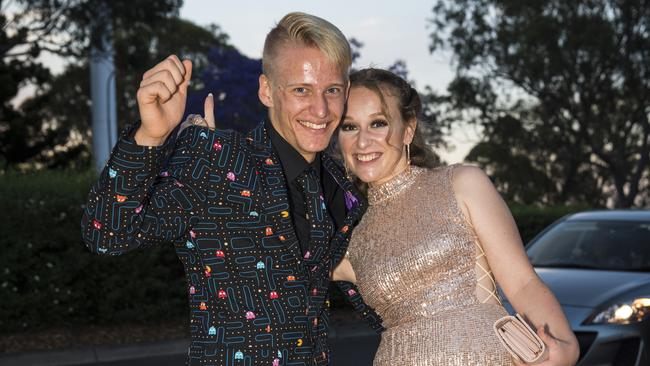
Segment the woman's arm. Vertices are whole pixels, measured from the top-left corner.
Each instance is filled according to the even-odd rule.
[[[577,361],[579,353],[578,343],[556,298],[535,272],[529,261],[513,218],[507,206],[485,173],[479,168],[468,166],[456,167],[453,179],[453,189],[460,207],[466,217],[471,223],[485,252],[489,265],[505,295],[516,311],[533,324],[549,348],[549,359],[542,365],[573,365]]]

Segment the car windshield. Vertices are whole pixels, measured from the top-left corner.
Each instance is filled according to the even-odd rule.
[[[527,252],[532,264],[538,267],[551,267],[584,268],[607,270],[636,271],[650,271],[650,223],[640,222],[600,221],[565,221],[550,229],[528,247]]]

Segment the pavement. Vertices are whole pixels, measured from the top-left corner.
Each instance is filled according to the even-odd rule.
[[[99,366],[129,366],[133,365],[144,366],[173,366],[184,365],[189,339],[176,340],[151,343],[142,343],[131,345],[105,345],[49,351],[39,351],[0,355],[0,366]],[[378,345],[380,337],[363,322],[357,321],[334,322],[330,328],[329,338],[331,347],[332,366],[357,366],[372,365],[372,361]]]

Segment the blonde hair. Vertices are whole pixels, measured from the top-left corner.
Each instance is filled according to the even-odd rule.
[[[267,77],[272,78],[275,60],[279,53],[281,48],[287,45],[293,45],[316,48],[323,52],[330,62],[337,65],[343,75],[347,77],[352,61],[351,50],[348,41],[339,29],[328,21],[312,15],[300,12],[293,12],[284,16],[276,26],[268,33],[264,45],[262,60],[263,72]]]

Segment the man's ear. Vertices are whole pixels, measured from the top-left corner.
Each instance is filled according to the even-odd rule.
[[[260,100],[266,107],[271,108],[273,107],[272,91],[271,82],[267,76],[262,73],[259,77],[259,83],[258,96]]]
[[[417,119],[414,117],[407,122],[405,133],[404,136],[404,144],[409,144],[413,141],[417,126]]]

